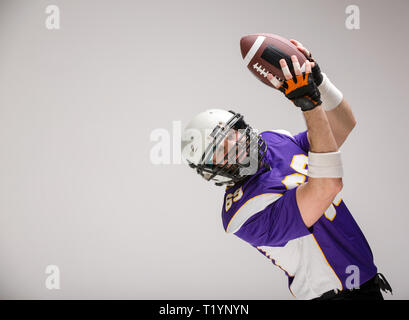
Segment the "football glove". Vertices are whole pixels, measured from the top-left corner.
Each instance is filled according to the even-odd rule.
[[[320,86],[323,81],[323,76],[321,72],[320,68],[317,62],[312,58],[311,53],[309,58],[308,58],[310,62],[314,62],[314,66],[312,69],[312,73],[313,79],[317,86]]]
[[[303,72],[302,74],[285,81],[283,83],[278,89],[285,94],[285,96],[304,112],[305,111],[311,110],[318,106],[322,104],[322,102],[320,99],[321,96],[317,86],[313,79],[313,74]]]

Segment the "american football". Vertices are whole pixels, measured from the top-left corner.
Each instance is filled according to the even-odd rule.
[[[272,34],[261,33],[259,34],[253,34],[242,37],[240,41],[241,53],[245,63],[249,70],[260,80],[267,85],[275,89],[276,89],[267,78],[267,74],[270,73],[274,75],[278,80],[283,81],[284,76],[278,60],[285,59],[292,73],[293,69],[291,59],[291,55],[296,55],[301,67],[301,71],[304,71],[306,58],[296,47],[295,45],[288,40],[280,36]]]

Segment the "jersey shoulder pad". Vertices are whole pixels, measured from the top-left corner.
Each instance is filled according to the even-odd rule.
[[[242,225],[250,218],[257,213],[263,211],[268,206],[280,198],[282,194],[264,186],[263,184],[253,183],[253,185],[241,186],[243,187],[227,189],[225,194],[222,212],[223,225],[227,233],[233,233],[239,230]]]
[[[267,144],[271,143],[275,145],[279,145],[285,143],[286,143],[290,140],[294,141],[295,140],[293,136],[289,131],[282,129],[279,129],[275,130],[265,131],[261,133],[262,138],[266,141]]]
[[[270,131],[274,132],[288,136],[292,138],[293,138],[293,136],[289,131],[282,129],[274,129],[276,130],[272,130]]]

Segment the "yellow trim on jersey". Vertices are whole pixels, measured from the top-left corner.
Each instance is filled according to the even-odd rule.
[[[337,211],[334,205],[333,204],[332,202],[331,205],[327,208],[330,208],[332,206],[335,212],[334,216],[332,218],[328,217],[326,213],[328,209],[324,212],[324,214],[325,218],[332,222],[335,218],[337,214]]]
[[[227,233],[227,231],[229,228],[231,222],[236,215],[243,206],[249,201],[253,199],[262,195],[271,194],[281,195],[281,196],[284,194],[276,193],[264,193],[260,194],[249,199],[238,208],[230,220],[225,230]]]
[[[343,290],[343,286],[342,281],[341,281],[336,273],[328,262],[325,255],[322,250],[315,237],[311,232],[311,234],[312,236],[317,245],[323,256],[326,262],[330,268],[334,273],[336,277],[340,283],[341,287],[341,290]]]
[[[342,196],[339,201],[336,203],[332,203],[336,206],[339,206],[340,204],[343,200]]]
[[[293,157],[291,161],[290,166],[293,170],[299,173],[304,174],[302,173],[295,168],[294,168],[293,164],[296,158],[294,157],[299,156],[303,156],[307,158],[307,163],[306,161],[301,169],[303,170],[307,170],[306,167],[308,164],[308,156],[304,154],[297,154],[293,155]]]
[[[280,268],[282,270],[286,273],[291,277],[295,277],[296,276],[291,274],[286,270],[281,266],[282,265],[277,264],[275,259],[271,257],[268,253],[259,247],[256,248],[259,249],[267,258],[273,262],[273,264]]]

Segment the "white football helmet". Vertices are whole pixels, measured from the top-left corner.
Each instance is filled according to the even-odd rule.
[[[252,128],[244,122],[243,116],[237,113],[220,109],[210,109],[199,114],[190,121],[182,134],[182,158],[205,179],[215,181],[216,185],[232,185],[243,180],[249,176],[257,172],[262,163],[267,147],[263,139],[258,135],[257,131]],[[233,145],[225,143],[233,130],[235,139]],[[223,151],[222,157],[216,157],[216,150],[221,147]],[[224,153],[227,144],[228,152]]]

